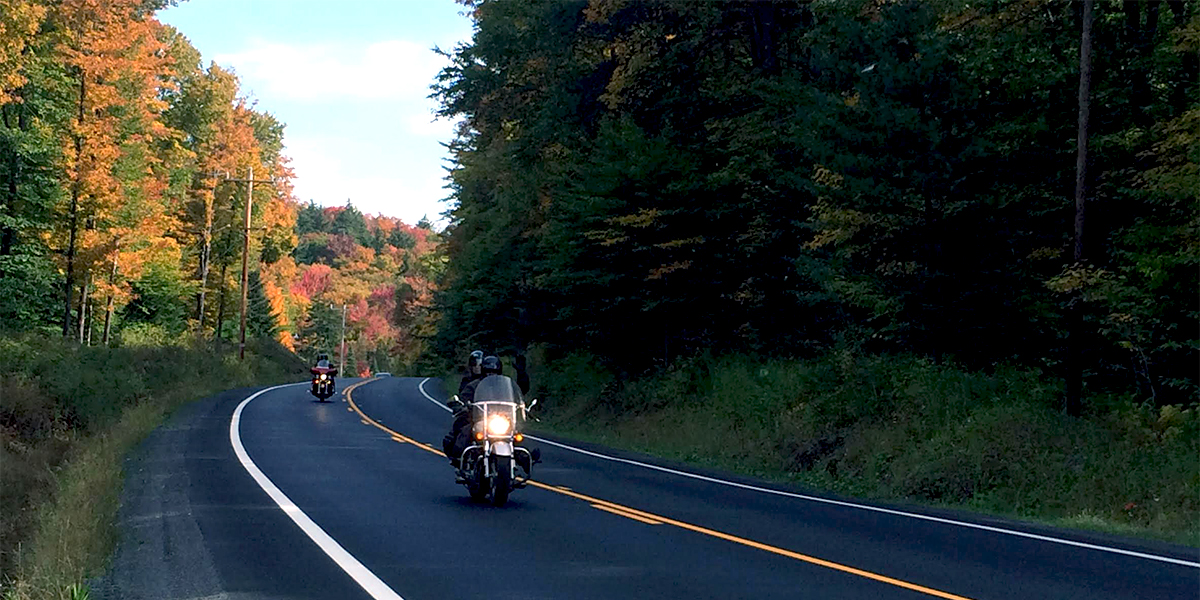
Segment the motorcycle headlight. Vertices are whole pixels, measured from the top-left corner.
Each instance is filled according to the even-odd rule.
[[[327,375],[325,374],[320,374],[320,379],[323,380],[327,379]]]
[[[509,419],[502,415],[493,415],[488,419],[487,426],[487,430],[490,435],[505,435],[509,433],[511,428],[511,423]]]

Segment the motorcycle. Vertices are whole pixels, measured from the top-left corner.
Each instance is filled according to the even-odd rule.
[[[531,476],[532,465],[539,462],[540,454],[536,449],[532,452],[518,445],[524,440],[519,424],[528,418],[528,411],[536,405],[536,399],[527,407],[516,384],[508,376],[494,375],[482,379],[476,387],[473,403],[467,406],[456,395],[448,404],[456,413],[461,410],[471,410],[470,443],[462,452],[456,472],[456,482],[466,487],[472,499],[479,501],[490,499],[493,506],[504,506],[512,491],[525,487]]]
[[[319,368],[312,368],[313,376],[311,391],[312,395],[318,398],[318,401],[324,402],[335,393],[335,369],[332,373],[330,370]]]

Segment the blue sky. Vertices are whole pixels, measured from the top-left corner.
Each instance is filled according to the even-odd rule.
[[[349,198],[361,211],[399,217],[411,224],[427,214],[435,223],[446,208],[444,182],[447,152],[441,144],[452,139],[452,123],[434,120],[435,102],[426,98],[434,76],[447,61],[430,50],[436,46],[447,50],[471,37],[471,22],[453,0],[190,0],[159,12],[158,19],[177,28],[199,49],[205,59],[233,69],[240,77],[243,93],[288,125],[284,139],[296,173],[296,197],[326,205],[343,205]]]

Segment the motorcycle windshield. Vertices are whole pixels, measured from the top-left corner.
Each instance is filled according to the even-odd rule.
[[[521,393],[517,385],[511,378],[501,375],[491,375],[479,381],[475,391],[474,402],[489,402],[494,401],[520,403],[522,399]]]

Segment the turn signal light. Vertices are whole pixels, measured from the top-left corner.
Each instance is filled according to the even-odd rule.
[[[519,443],[523,441],[525,439],[524,438],[523,434],[519,433],[518,433],[514,436],[514,440]]]
[[[476,432],[475,435],[475,439],[480,441],[484,439],[484,433],[482,432]]]

